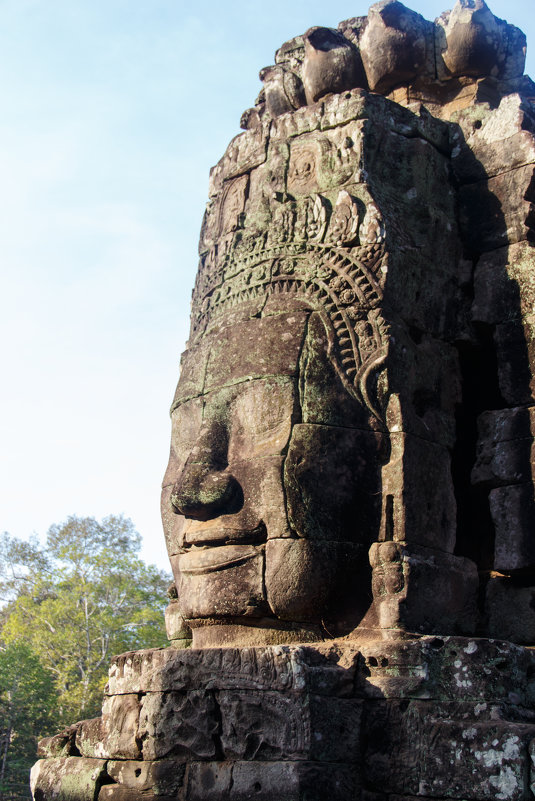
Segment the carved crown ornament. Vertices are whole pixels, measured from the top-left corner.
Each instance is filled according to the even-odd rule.
[[[346,390],[383,423],[373,388],[377,373],[383,366],[386,356],[388,325],[381,315],[382,286],[387,270],[384,244],[384,228],[375,203],[365,204],[344,190],[340,191],[331,212],[329,200],[318,193],[297,201],[283,199],[274,206],[268,230],[252,235],[244,227],[238,197],[245,193],[245,184],[238,179],[227,189],[223,206],[218,216],[219,239],[202,257],[192,302],[191,342],[195,342],[211,324],[239,305],[254,302],[272,295],[292,295],[320,314],[329,334],[329,355]]]

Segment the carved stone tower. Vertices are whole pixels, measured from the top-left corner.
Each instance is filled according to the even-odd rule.
[[[436,799],[526,801],[533,798],[530,753],[535,750],[535,655],[535,579],[535,526],[531,419],[535,405],[533,207],[535,163],[535,85],[524,75],[525,38],[520,30],[495,17],[482,0],[461,0],[432,24],[394,0],[380,0],[366,16],[342,21],[337,30],[316,27],[284,44],[260,75],[264,89],[211,175],[193,302],[190,336],[173,402],[171,455],[163,483],[162,518],[176,585],[166,615],[171,648],[120,655],[112,665],[101,718],[81,722],[41,744],[42,757],[31,773],[36,801],[142,801],[246,801],[407,801]]]

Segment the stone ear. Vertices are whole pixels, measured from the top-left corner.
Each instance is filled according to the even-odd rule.
[[[299,365],[299,395],[302,422],[355,427],[367,427],[370,423],[371,413],[365,403],[352,392],[342,380],[336,362],[336,339],[329,320],[324,314],[313,310],[310,316],[306,330]],[[378,386],[375,373],[362,378],[375,403]]]

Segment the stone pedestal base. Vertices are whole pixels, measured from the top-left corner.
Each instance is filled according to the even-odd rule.
[[[121,655],[113,660],[101,718],[80,722],[40,744],[41,759],[31,771],[35,801],[169,801],[282,801],[397,801],[413,799],[458,799],[518,801],[532,799],[530,746],[535,739],[535,655],[531,650],[505,642],[474,638],[425,636],[403,641],[333,641],[325,644],[194,650],[148,650]]]

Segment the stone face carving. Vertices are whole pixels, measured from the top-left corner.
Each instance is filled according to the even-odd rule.
[[[214,171],[219,177],[202,234],[200,267],[193,296],[191,335],[172,409],[173,438],[162,503],[164,524],[177,587],[177,609],[193,630],[193,646],[319,639],[362,629],[407,627],[429,632],[438,621],[449,630],[470,631],[474,627],[477,578],[473,564],[451,553],[455,544],[455,501],[449,454],[458,395],[437,390],[444,381],[430,364],[445,336],[445,307],[456,302],[457,232],[453,189],[447,180],[448,157],[429,139],[410,136],[413,114],[356,89],[307,112],[308,125],[289,139],[285,126],[266,132],[263,146],[256,135],[255,147],[266,154],[265,161],[236,176],[236,142]],[[380,579],[372,580],[369,547],[382,539],[405,543],[408,590],[392,595],[387,616]],[[439,598],[458,597],[424,617],[417,612],[422,586],[432,582],[428,559],[437,564],[445,589]],[[409,326],[418,320],[414,295],[433,274],[435,315],[415,339]],[[448,386],[456,386],[459,365],[448,355]],[[437,237],[446,236],[439,271],[434,264]],[[436,472],[425,469],[411,482],[417,464],[424,464],[437,463]],[[427,164],[422,172],[414,169],[424,148]],[[426,517],[418,510],[424,497],[430,511]],[[415,546],[436,549],[423,558]],[[433,216],[442,223],[442,234],[429,222]],[[372,586],[377,587],[376,604],[370,607]],[[394,611],[402,604],[411,611],[408,616]],[[263,176],[276,191],[267,194]],[[402,220],[410,215],[412,231]]]
[[[261,75],[264,87],[255,106],[243,115],[245,132],[233,140],[210,176],[209,197],[201,233],[189,339],[171,411],[173,439],[162,491],[162,518],[175,580],[165,618],[172,648],[121,655],[112,664],[101,718],[81,722],[42,742],[32,778],[35,800],[224,801],[303,801],[406,801],[435,799],[529,801],[535,791],[534,663],[535,628],[534,463],[534,261],[535,87],[523,72],[525,39],[519,30],[494,16],[482,0],[462,0],[432,24],[394,0],[380,0],[366,16],[342,21],[337,31],[317,27],[285,43]]]
[[[461,2],[432,24],[394,0],[382,0],[364,17],[345,21],[338,30],[315,28],[285,44],[276,54],[276,65],[264,71],[266,114],[277,119],[236,138],[212,173],[211,198],[201,237],[201,260],[193,300],[191,337],[173,407],[174,435],[163,495],[163,517],[179,595],[172,610],[177,640],[188,641],[186,624],[192,626],[194,645],[280,641],[390,629],[473,631],[476,624],[476,567],[503,570],[523,570],[530,562],[530,456],[515,456],[509,468],[483,435],[479,440],[480,461],[464,467],[459,405],[479,403],[466,395],[464,352],[451,344],[466,338],[475,353],[481,344],[468,329],[470,318],[493,321],[499,391],[509,404],[530,403],[531,384],[510,354],[519,352],[532,318],[511,319],[510,301],[498,312],[496,276],[503,275],[500,247],[530,239],[533,123],[530,102],[516,94],[524,40],[515,28],[494,17],[482,0]],[[470,468],[474,485],[488,491],[487,510],[497,533],[468,542],[462,532],[483,489],[470,490]],[[479,104],[465,111],[466,99],[486,76],[503,81],[492,90],[505,95],[493,112]],[[403,84],[436,115],[414,114],[358,88],[367,84],[402,101]],[[476,258],[474,312],[467,308],[462,250]],[[444,584],[436,604],[424,600],[435,569]],[[400,545],[378,548],[364,556],[370,545],[390,541]],[[507,151],[495,145],[509,129]],[[531,257],[523,245],[515,265]],[[442,123],[454,114],[459,126]]]

